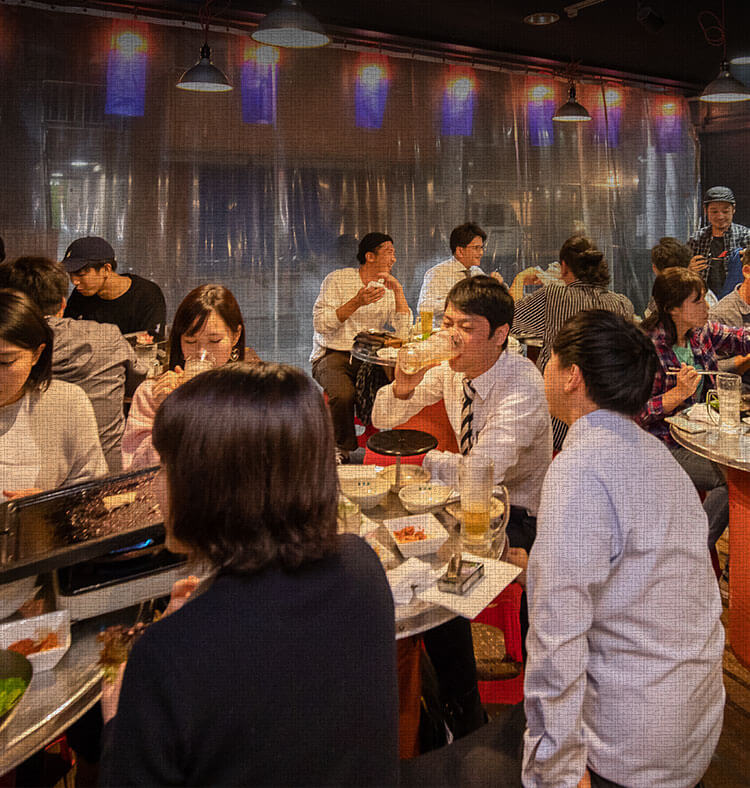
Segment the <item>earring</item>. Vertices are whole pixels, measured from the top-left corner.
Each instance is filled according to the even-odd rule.
[[[231,352],[230,356],[230,360],[234,362],[238,360],[239,358],[239,351],[237,347],[234,347]]]

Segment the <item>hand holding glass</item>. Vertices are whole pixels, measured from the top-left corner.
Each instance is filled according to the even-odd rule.
[[[461,351],[461,338],[447,330],[441,330],[436,332],[424,341],[404,345],[398,352],[398,364],[406,374],[415,374],[425,367],[456,357]]]
[[[188,357],[185,360],[183,375],[183,382],[188,380],[203,372],[213,369],[217,366],[216,360],[208,351],[204,350],[197,355]]]

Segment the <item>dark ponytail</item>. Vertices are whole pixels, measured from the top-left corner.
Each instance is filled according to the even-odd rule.
[[[602,287],[607,287],[610,281],[609,269],[603,254],[588,237],[578,235],[568,238],[561,248],[559,257],[560,261],[565,263],[577,279],[587,284]]]

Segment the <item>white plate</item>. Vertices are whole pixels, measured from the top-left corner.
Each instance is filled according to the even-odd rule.
[[[35,673],[53,668],[60,660],[70,647],[71,641],[69,611],[64,610],[16,621],[0,625],[0,648],[5,649],[12,644],[23,639],[30,638],[35,641],[39,641],[51,633],[56,633],[60,646],[28,655],[27,659],[31,662]]]
[[[410,464],[401,464],[401,486],[414,483],[423,482],[428,482],[431,477],[431,472],[420,465]],[[393,492],[399,491],[395,483],[396,477],[396,464],[382,468],[378,471],[378,475],[386,479],[389,483]]]
[[[402,555],[407,558],[435,553],[444,543],[448,539],[449,534],[433,514],[420,514],[383,521]],[[422,540],[404,542],[400,541],[393,533],[408,526],[412,526],[417,530],[423,530],[427,538]]]
[[[416,514],[438,507],[443,506],[450,496],[452,491],[450,486],[437,482],[405,484],[398,493],[400,501],[409,512]]]

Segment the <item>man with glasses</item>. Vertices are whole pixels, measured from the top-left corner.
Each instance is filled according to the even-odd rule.
[[[465,278],[484,273],[479,266],[483,253],[487,234],[477,223],[467,222],[453,229],[449,240],[452,257],[430,268],[425,274],[418,301],[418,312],[433,312],[433,326],[440,326],[445,306],[445,300],[448,293],[455,284]]]

